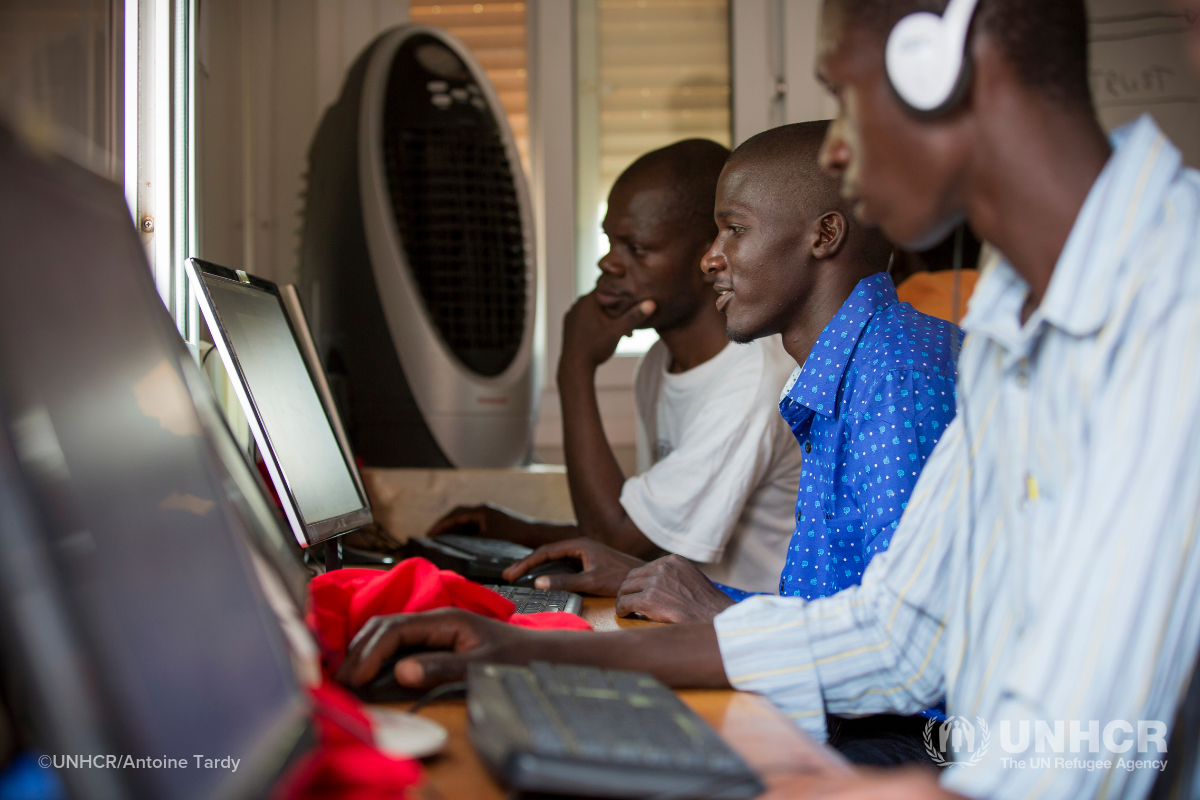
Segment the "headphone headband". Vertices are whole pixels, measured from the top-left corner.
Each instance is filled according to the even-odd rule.
[[[961,50],[965,51],[966,36],[978,5],[978,0],[951,0],[941,18],[949,34],[962,44]]]

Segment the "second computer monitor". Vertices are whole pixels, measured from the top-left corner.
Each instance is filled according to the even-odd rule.
[[[351,455],[339,433],[334,407],[320,392],[320,365],[306,361],[300,345],[301,321],[289,318],[279,289],[272,283],[198,259],[189,259],[188,267],[204,317],[240,400],[293,532],[301,546],[312,545],[372,522],[369,504]]]

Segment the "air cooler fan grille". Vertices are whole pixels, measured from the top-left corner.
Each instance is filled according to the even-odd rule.
[[[496,121],[467,69],[455,58],[462,71],[432,73],[422,62],[420,48],[445,47],[428,35],[410,38],[395,55],[388,87],[383,140],[386,171],[395,219],[408,262],[433,321],[450,350],[472,371],[489,377],[501,374],[518,354],[524,332],[527,297],[526,260],[519,205],[507,154]]]

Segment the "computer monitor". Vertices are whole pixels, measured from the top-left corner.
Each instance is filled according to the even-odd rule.
[[[297,301],[291,318],[282,294],[276,284],[199,259],[189,259],[186,266],[211,336],[229,374],[290,525],[301,546],[310,546],[371,523],[371,507],[343,432]],[[312,353],[305,358],[304,342]]]
[[[251,546],[258,520],[229,491],[238,480],[225,469],[189,392],[199,375],[155,289],[121,190],[78,169],[32,156],[0,128],[0,402],[0,657],[9,698],[20,698],[38,747],[50,758],[91,756],[93,763],[58,770],[73,797],[184,799],[263,796],[308,730],[306,697],[298,685],[278,622],[258,581]]]

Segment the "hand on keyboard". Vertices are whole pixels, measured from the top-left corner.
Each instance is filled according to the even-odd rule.
[[[351,641],[346,658],[337,673],[338,681],[353,687],[361,686],[375,679],[381,668],[397,650],[403,647],[424,647],[429,651],[411,656],[398,662],[395,669],[396,680],[402,687],[427,688],[464,678],[467,664],[474,662],[521,664],[536,656],[530,645],[540,632],[528,631],[458,609],[447,608],[419,614],[401,614],[372,617]]]
[[[678,555],[669,555],[631,571],[619,590],[616,611],[619,616],[628,616],[637,613],[656,621],[676,623],[689,622],[711,622],[715,616],[734,604],[733,600],[718,588],[691,561]]]
[[[529,537],[522,535],[533,525],[533,521],[497,506],[486,504],[474,506],[460,506],[455,508],[430,528],[426,536],[433,537],[449,533],[464,535],[476,535],[488,538],[499,539],[520,544]]]
[[[568,559],[576,559],[582,563],[584,570],[575,574],[541,575],[534,584],[539,589],[568,591],[615,598],[621,585],[631,570],[644,566],[645,562],[635,557],[627,555],[590,539],[579,538],[542,546],[523,560],[507,568],[504,572],[504,578],[511,582],[526,574],[535,567],[549,561]]]

